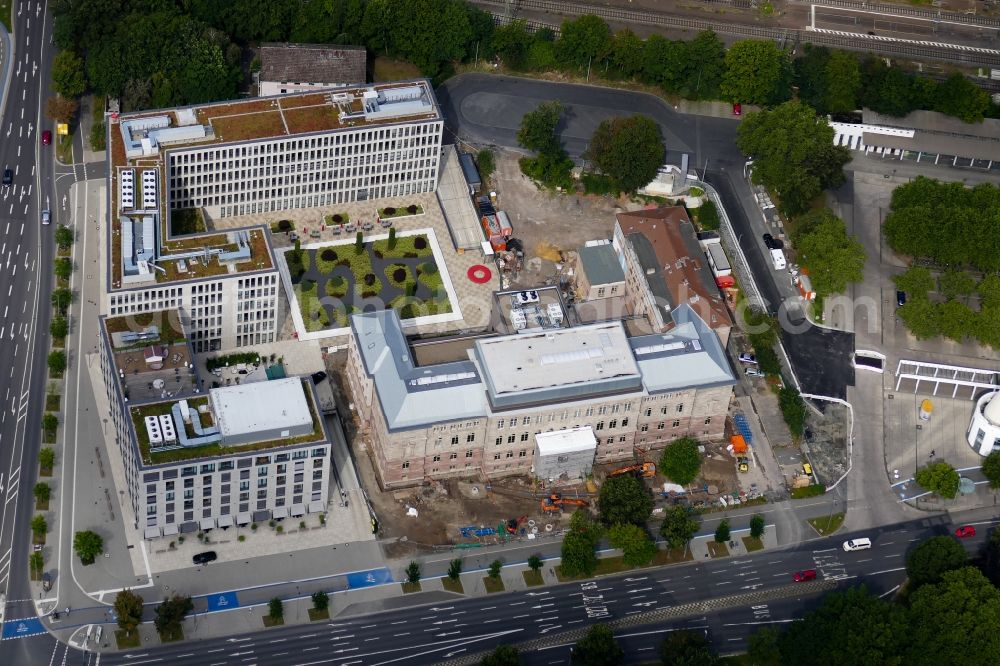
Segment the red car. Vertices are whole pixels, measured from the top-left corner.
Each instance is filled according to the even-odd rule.
[[[50,130],[46,130],[42,132],[41,139],[43,145],[50,145],[52,141],[52,135]]]
[[[742,108],[741,103],[734,103],[732,106],[732,112],[734,116],[741,116],[742,112]]]
[[[801,571],[795,573],[793,577],[795,582],[803,582],[815,580],[817,578],[817,574],[816,570],[810,569]]]
[[[969,525],[959,527],[955,531],[955,536],[959,538],[963,538],[972,537],[976,536],[976,531],[974,526]]]

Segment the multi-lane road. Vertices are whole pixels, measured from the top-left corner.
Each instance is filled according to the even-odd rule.
[[[474,663],[471,656],[502,643],[528,643],[523,655],[528,664],[566,663],[569,647],[582,629],[597,622],[622,624],[616,630],[632,663],[648,662],[666,631],[684,628],[707,631],[716,649],[727,654],[744,649],[749,635],[760,626],[792,622],[830,590],[863,582],[876,594],[889,594],[905,579],[905,554],[918,542],[932,535],[948,533],[953,526],[946,517],[919,520],[865,532],[875,542],[871,551],[843,552],[842,541],[856,535],[844,534],[786,549],[755,553],[738,559],[725,558],[485,597],[446,599],[440,597],[432,604],[397,609],[373,615],[341,616],[327,623],[299,624],[269,631],[101,655],[99,665],[157,666],[182,662],[191,666],[232,666],[246,663],[315,666],[322,664],[403,664]],[[814,568],[819,578],[813,583],[793,583],[794,572]],[[971,551],[980,546],[987,530],[980,528],[980,537],[964,542]]]
[[[15,0],[13,10],[13,33],[2,40],[3,107],[0,111],[0,171],[10,169],[12,183],[0,189],[0,320],[0,520],[0,595],[4,619],[34,618],[36,613],[28,580],[29,524],[33,511],[33,493],[40,442],[40,423],[44,405],[50,292],[52,287],[53,233],[55,226],[41,226],[41,210],[50,205],[55,146],[41,144],[41,133],[46,130],[55,134],[55,127],[43,114],[43,101],[49,96],[51,26],[43,3]],[[28,640],[3,642],[4,663],[17,664],[37,663],[43,652],[46,663],[56,646],[50,638],[43,644]],[[54,554],[48,545],[44,552],[49,561]]]

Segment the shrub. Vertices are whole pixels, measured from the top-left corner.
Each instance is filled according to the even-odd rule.
[[[290,232],[293,228],[293,223],[289,220],[280,220],[278,223],[278,229],[283,232]]]
[[[42,418],[42,429],[48,433],[55,433],[59,423],[58,417],[52,413],[45,413]]]
[[[373,286],[377,278],[373,273],[368,273],[363,276],[363,283],[367,286]]]
[[[321,590],[314,593],[311,596],[314,608],[320,611],[328,609],[329,603],[329,597],[327,593]]]
[[[67,364],[65,352],[61,350],[53,350],[48,356],[48,368],[53,374],[58,375],[65,371]]]
[[[355,248],[355,254],[361,254],[364,250],[364,245],[363,232],[359,231],[356,233]]]
[[[822,495],[826,492],[826,488],[824,484],[814,484],[804,487],[794,488],[791,493],[791,499],[800,499],[818,496]]]
[[[283,620],[283,604],[280,598],[275,597],[270,600],[268,604],[269,611],[268,616],[275,621]]]
[[[322,251],[320,256],[324,261],[333,262],[337,260],[338,258],[336,251],[330,248],[327,248]]]
[[[47,483],[41,482],[35,485],[33,489],[33,493],[36,500],[43,503],[49,501],[51,496],[51,488]]]
[[[300,286],[303,293],[311,291],[315,287],[316,283],[311,279],[306,279],[301,281]]]
[[[408,273],[407,269],[403,268],[396,268],[392,274],[393,280],[398,283],[403,283],[406,279]]]
[[[413,245],[415,249],[420,250],[426,249],[428,246],[428,242],[426,238],[422,236],[416,236],[413,241]]]
[[[535,572],[539,571],[543,565],[543,561],[540,556],[536,555],[532,555],[527,559],[527,564],[530,569]]]
[[[339,214],[333,214],[332,219],[333,223],[338,224],[342,223],[343,221],[343,216]]]
[[[417,213],[418,209],[419,208],[415,205],[411,204],[406,209],[408,213],[412,215]]]
[[[68,333],[68,322],[66,318],[61,316],[56,316],[50,323],[50,333],[53,338],[65,338]]]
[[[391,216],[396,214],[396,209],[393,207],[387,207],[383,209],[383,211],[386,216]]]
[[[494,580],[499,579],[503,564],[501,560],[497,559],[490,564],[488,571],[488,576]]]
[[[47,533],[48,527],[46,519],[41,514],[36,514],[31,521],[31,530],[36,539],[39,539]]]
[[[763,514],[756,514],[751,518],[750,525],[750,535],[752,538],[759,539],[763,536],[765,529],[765,520]]]
[[[408,583],[415,584],[420,581],[421,573],[420,565],[416,561],[411,561],[405,571]]]
[[[708,230],[718,230],[721,224],[717,208],[715,204],[710,200],[705,200],[697,210],[697,217],[699,222],[703,229]]]
[[[718,543],[724,543],[730,539],[730,527],[728,519],[723,519],[718,525],[714,535],[714,541]]]
[[[789,386],[784,386],[779,391],[779,405],[784,419],[793,437],[796,441],[800,438],[804,430],[806,414],[806,407],[797,390],[793,387]]]
[[[450,561],[447,574],[448,578],[454,581],[459,580],[462,569],[462,561],[459,557]]]
[[[387,249],[391,251],[395,249],[397,243],[396,234],[396,230],[394,226],[389,229],[389,234],[387,244]]]

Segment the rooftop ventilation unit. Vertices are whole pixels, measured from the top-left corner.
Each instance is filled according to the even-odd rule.
[[[162,445],[164,440],[162,434],[159,420],[157,416],[145,416],[144,422],[148,439],[152,446]]]

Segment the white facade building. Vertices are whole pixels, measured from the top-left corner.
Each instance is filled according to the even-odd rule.
[[[986,393],[977,400],[967,435],[967,442],[978,454],[984,457],[995,451],[1000,451],[1000,391],[996,392]]]

